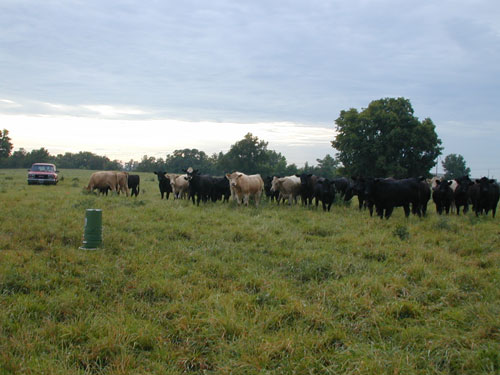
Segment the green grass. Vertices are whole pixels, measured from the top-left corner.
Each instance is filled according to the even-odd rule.
[[[161,200],[154,174],[141,174],[141,193],[138,198],[119,196],[100,197],[83,192],[91,171],[63,170],[64,179],[56,186],[27,186],[25,170],[0,170],[0,374],[420,374],[498,374],[500,370],[500,218],[449,215],[439,218],[432,206],[426,219],[405,218],[400,208],[387,222],[358,211],[357,204],[333,206],[331,213],[301,207],[275,206],[264,202],[260,208],[239,208],[232,204],[212,203],[195,207],[188,201]],[[82,243],[84,219],[86,208],[103,209],[103,249],[96,251],[77,250]]]

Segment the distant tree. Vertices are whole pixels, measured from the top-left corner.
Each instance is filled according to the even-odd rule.
[[[343,174],[351,175],[407,177],[411,176],[428,175],[429,171],[436,163],[436,158],[442,151],[441,142],[435,131],[435,126],[431,119],[427,118],[422,121],[415,117],[413,109],[409,100],[404,98],[386,98],[370,102],[368,107],[360,112],[353,108],[347,111],[342,110],[336,121],[337,136],[331,145],[338,151],[337,158],[343,164]]]
[[[282,173],[275,173],[276,175],[285,176],[289,176],[294,175],[299,173],[299,169],[296,164],[293,163],[288,165],[287,166],[284,172]]]
[[[337,170],[339,166],[339,162],[330,155],[328,154],[322,159],[317,159],[315,160],[319,163],[318,164],[315,169],[315,174],[319,175],[324,177],[331,178],[335,177],[337,174]]]
[[[166,171],[174,173],[182,173],[182,170],[191,167],[199,170],[203,174],[213,174],[215,170],[214,160],[208,156],[205,152],[197,149],[184,149],[180,150],[175,150],[172,154],[168,154],[166,158]]]
[[[138,162],[133,160],[134,159],[130,159],[128,163],[127,161],[124,165],[124,170],[127,171],[132,171],[136,170],[139,163]]]
[[[27,153],[25,149],[24,148],[20,148],[19,150],[14,151],[10,157],[4,161],[4,166],[7,168],[26,168],[30,166],[28,165],[27,164],[26,157]]]
[[[165,163],[163,159],[161,158],[157,159],[154,157],[149,157],[145,154],[142,159],[137,165],[137,166],[136,170],[142,172],[164,171],[167,171]]]
[[[42,148],[28,152],[26,155],[26,166],[28,167],[32,165],[34,163],[51,163],[55,162],[53,157],[49,154],[48,150],[42,147]]]
[[[9,132],[7,129],[3,129],[3,131],[0,130],[0,159],[8,158],[10,156],[13,145],[9,136],[8,137]]]
[[[253,174],[257,173],[266,174],[269,172],[262,170],[269,168],[270,156],[267,149],[268,143],[249,133],[247,133],[242,140],[239,141],[232,145],[229,151],[224,155],[220,161],[220,164],[225,171],[231,172],[237,170],[247,174]]]
[[[445,178],[449,180],[461,177],[470,174],[470,168],[466,167],[466,162],[462,155],[452,154],[448,154],[441,163],[445,171]]]
[[[300,167],[298,173],[316,174],[316,166],[312,165],[308,165],[310,164],[306,161],[303,167],[301,169]]]

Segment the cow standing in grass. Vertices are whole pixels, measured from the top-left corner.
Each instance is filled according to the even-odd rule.
[[[184,178],[189,182],[189,196],[192,200],[193,204],[195,204],[195,198],[196,200],[196,204],[199,205],[201,199],[205,204],[212,197],[214,186],[214,181],[212,177],[208,175],[200,175],[198,169],[184,170],[182,171],[186,172],[187,177]]]
[[[446,214],[449,214],[451,206],[453,201],[453,197],[454,193],[451,187],[452,181],[450,181],[442,180],[444,181],[436,180],[432,183],[434,184],[432,195],[432,198],[436,206],[436,210],[439,215],[443,214],[443,209]]]
[[[128,181],[128,172],[116,172],[117,178],[117,185],[116,190],[118,194],[121,192],[125,193],[127,197],[129,196]]]
[[[312,174],[303,173],[299,175],[294,175],[300,179],[300,193],[302,204],[307,206],[311,205],[314,197],[314,190],[316,182],[318,179],[318,177]]]
[[[157,175],[158,180],[159,184],[159,189],[161,194],[161,198],[162,200],[165,194],[168,201],[169,196],[172,191],[170,181],[168,177],[166,177],[166,172],[159,171],[155,171],[154,174]]]
[[[464,206],[463,207],[463,212],[465,215],[468,211],[469,207],[470,193],[470,189],[474,183],[473,183],[468,176],[463,176],[454,180],[457,182],[457,187],[454,192],[454,201],[456,209],[458,216],[460,213],[460,207]]]
[[[234,172],[230,174],[226,174],[226,178],[229,180],[231,188],[238,205],[245,204],[247,207],[250,198],[254,198],[256,207],[257,207],[260,201],[261,196],[264,189],[264,183],[260,175],[260,174],[251,175],[247,175],[243,173],[239,172]]]
[[[367,196],[374,201],[377,214],[381,218],[385,217],[387,220],[392,214],[394,207],[403,207],[407,218],[410,213],[410,204],[413,209],[414,213],[421,217],[422,199],[421,187],[420,183],[424,178],[413,178],[397,180],[389,179],[376,178],[366,180],[366,187],[365,191]]]
[[[139,193],[140,189],[140,176],[138,175],[128,175],[128,188],[130,189],[131,193],[130,195],[131,197],[135,195],[137,197]]]
[[[322,203],[323,211],[330,210],[331,206],[335,199],[336,188],[335,187],[335,182],[324,178],[318,178],[314,187],[314,197],[316,200],[316,208],[320,200]]]
[[[297,203],[297,198],[300,194],[301,186],[301,182],[300,178],[294,175],[280,178],[274,177],[272,181],[271,192],[279,192],[279,197],[283,200],[283,204],[286,198],[290,206],[293,202]]]
[[[492,212],[492,217],[495,217],[496,212],[496,208],[499,200],[499,187],[495,180],[483,177],[480,179],[476,180],[474,185],[471,188],[471,199],[473,202],[473,207],[477,217],[482,214],[488,215],[490,209]]]
[[[91,176],[86,190],[91,191],[97,189],[101,192],[105,191],[107,196],[108,189],[115,193],[118,185],[117,176],[117,172],[107,171],[101,171],[99,172],[94,172]]]
[[[174,199],[185,199],[189,191],[189,183],[187,180],[187,174],[181,174],[183,175],[175,174],[167,174],[166,176],[169,178]]]

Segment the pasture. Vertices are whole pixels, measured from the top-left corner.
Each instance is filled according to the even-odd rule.
[[[112,195],[105,197],[82,192],[92,171],[63,170],[58,186],[27,186],[25,170],[0,170],[0,374],[498,374],[500,370],[500,218],[450,215],[439,217],[430,201],[427,218],[405,217],[400,207],[387,222],[358,211],[356,205],[334,205],[331,212],[294,206],[278,206],[265,202],[258,208],[215,203],[195,205],[186,201],[161,200],[154,173],[141,173],[141,192],[137,198]],[[103,209],[103,249],[96,251],[81,251],[85,211],[88,207]]]

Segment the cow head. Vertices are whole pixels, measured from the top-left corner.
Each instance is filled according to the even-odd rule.
[[[450,181],[445,180],[441,181],[440,180],[436,180],[435,183],[435,187],[432,189],[435,191],[446,192],[450,190],[451,190],[450,185],[454,182],[450,180]]]
[[[325,178],[320,178],[315,182],[321,186],[321,190],[325,193],[330,193],[335,192],[335,182]]]
[[[156,171],[155,170],[154,174],[157,175],[158,181],[163,181],[168,178],[164,175],[168,172]]]
[[[234,172],[231,174],[227,173],[225,177],[229,180],[230,186],[236,187],[238,183],[238,179],[242,177],[243,175],[242,173],[238,172]]]
[[[486,178],[488,177],[483,177],[480,179],[476,179],[476,184],[478,184],[481,195],[486,194],[488,194],[491,188],[490,185],[491,184],[495,183],[495,180],[491,179]]]
[[[280,187],[280,178],[279,178],[276,176],[274,176],[271,182],[271,192],[279,191]]]
[[[464,176],[456,179],[455,180],[457,183],[457,187],[455,191],[455,194],[467,194],[471,186],[474,185],[474,181],[473,183],[468,176]]]
[[[182,170],[186,173],[187,177],[185,177],[186,180],[190,181],[194,180],[192,179],[197,177],[195,176],[199,176],[199,171],[198,169],[194,169],[190,167],[187,170],[185,169]]]
[[[299,178],[300,178],[301,183],[301,187],[302,185],[304,187],[308,185],[309,181],[312,176],[312,174],[309,174],[304,173],[300,174],[296,174],[295,176]]]

